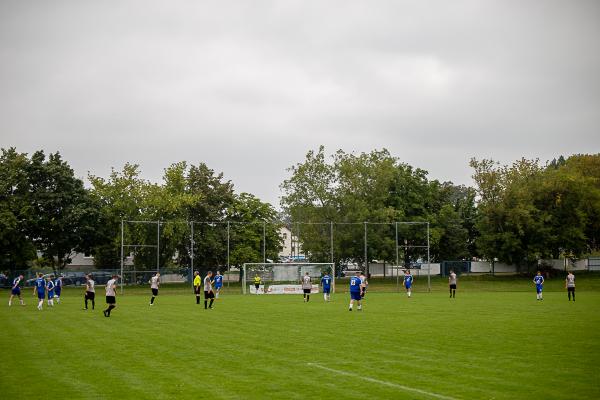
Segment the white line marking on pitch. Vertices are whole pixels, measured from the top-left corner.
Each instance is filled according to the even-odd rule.
[[[307,363],[307,365],[312,366],[331,372],[341,375],[349,376],[355,378],[361,379],[369,382],[387,386],[417,393],[432,397],[445,400],[458,400],[455,398],[438,394],[394,383],[386,381],[376,379],[356,374],[338,370],[323,366],[317,363]]]

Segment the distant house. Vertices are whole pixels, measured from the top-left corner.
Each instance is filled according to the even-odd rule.
[[[280,236],[282,243],[282,248],[279,254],[280,260],[284,262],[301,261],[306,259],[306,256],[303,252],[302,246],[298,238],[289,228],[284,226],[280,228]]]

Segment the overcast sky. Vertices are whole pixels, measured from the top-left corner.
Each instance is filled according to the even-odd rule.
[[[0,1],[0,147],[16,146],[19,151],[60,151],[81,178],[90,173],[103,176],[127,162],[140,163],[144,177],[158,182],[164,168],[175,161],[204,162],[233,181],[238,191],[247,191],[278,205],[279,185],[287,176],[286,168],[302,160],[306,152],[323,144],[330,151],[364,152],[385,147],[403,161],[430,171],[430,178],[471,185],[469,159],[489,157],[508,163],[522,156],[546,160],[562,154],[600,152],[600,3],[596,1],[347,1],[39,1]]]

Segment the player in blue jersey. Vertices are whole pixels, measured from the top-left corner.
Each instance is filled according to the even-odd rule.
[[[223,285],[223,277],[218,270],[217,270],[216,274],[214,278],[215,295],[218,300],[220,292],[220,291]]]
[[[55,285],[53,280],[54,276],[51,276],[47,277],[46,285],[47,293],[47,300],[48,306],[49,306],[53,307],[54,303]]]
[[[351,298],[349,306],[349,311],[352,311],[354,302],[355,300],[357,303],[357,310],[360,311],[362,310],[362,306],[361,301],[363,293],[363,284],[360,278],[360,272],[356,272],[355,276],[351,277],[350,282],[350,296]]]
[[[542,296],[544,279],[540,271],[537,271],[537,275],[534,277],[533,281],[536,287],[536,300],[543,300],[543,294]]]
[[[12,305],[12,301],[14,296],[18,296],[21,305],[25,305],[23,300],[21,296],[21,291],[20,284],[24,276],[20,275],[18,277],[13,280],[11,291],[11,295],[9,299],[8,305],[10,306]]]
[[[38,273],[37,276],[38,276],[35,281],[33,292],[34,296],[37,292],[38,302],[38,307],[37,305],[38,310],[42,310],[45,297],[46,293],[46,285],[42,273]]]
[[[54,282],[55,287],[54,292],[54,297],[56,300],[58,305],[59,303],[60,305],[60,297],[63,284],[62,277],[62,275],[56,278]]]
[[[411,274],[410,269],[408,269],[404,271],[404,281],[403,281],[406,291],[407,294],[409,298],[411,297],[413,278]]]
[[[331,300],[330,299],[331,283],[332,282],[331,277],[327,274],[326,274],[321,278],[321,283],[323,290],[324,295],[324,299],[326,302]]]

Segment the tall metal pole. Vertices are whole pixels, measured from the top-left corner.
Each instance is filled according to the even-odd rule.
[[[365,220],[364,225],[364,251],[365,269],[365,273],[368,279],[369,275],[368,270],[369,270],[368,259],[367,230],[367,223]]]
[[[228,270],[227,285],[229,289],[230,273],[230,221],[227,221],[227,272]]]
[[[427,253],[428,273],[428,292],[432,291],[431,290],[431,274],[430,253],[430,225],[428,221],[427,223]]]
[[[263,263],[266,263],[266,221],[263,221]]]
[[[191,283],[193,289],[194,283],[193,284],[194,277],[194,247],[195,243],[194,238],[194,221],[191,221],[191,237],[190,241],[191,247],[190,255],[191,259],[190,265],[191,271]]]
[[[157,221],[157,263],[156,268],[157,272],[159,272],[160,264],[160,221],[161,220]]]
[[[330,261],[332,265],[332,285],[333,293],[335,293],[335,277],[336,279],[335,270],[334,256],[333,237],[333,221],[330,221]]]
[[[121,284],[120,291],[122,295],[123,293],[124,279],[123,280],[124,260],[124,222],[122,218],[121,223],[121,260],[120,264],[121,268]]]
[[[397,285],[397,289],[398,293],[400,291],[399,280],[399,261],[398,240],[398,222],[395,222],[395,251],[396,265]]]

